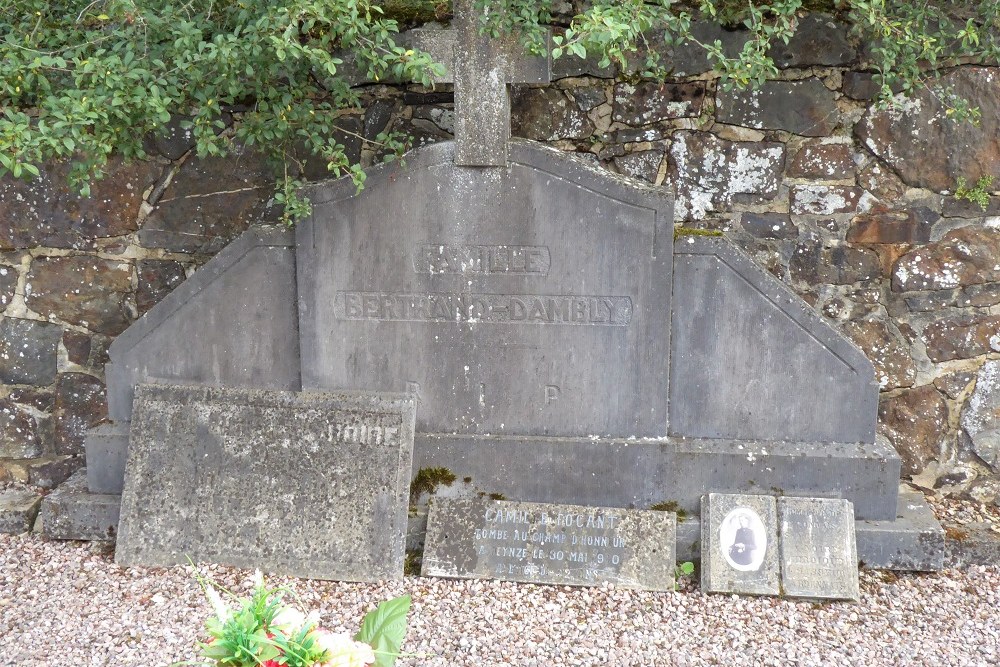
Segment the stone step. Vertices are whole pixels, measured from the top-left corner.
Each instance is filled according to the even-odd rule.
[[[858,558],[865,566],[876,569],[927,571],[939,570],[945,565],[945,534],[921,494],[912,492],[902,492],[897,495],[898,512],[893,520],[856,520]],[[95,494],[86,490],[86,471],[82,470],[44,499],[39,519],[42,534],[53,539],[112,540],[116,537],[120,503],[120,496],[112,494]],[[677,527],[677,558],[680,562],[700,559],[700,523],[697,511],[683,516]],[[426,529],[426,507],[411,512],[408,522],[407,550],[421,550]]]
[[[882,437],[870,444],[799,443],[677,438],[630,440],[575,438],[460,436],[417,433],[414,448],[413,477],[422,469],[442,469],[456,477],[452,488],[438,488],[438,494],[481,493],[511,500],[643,509],[662,508],[697,517],[700,510],[700,497],[707,492],[845,498],[854,504],[856,518],[880,521],[896,519],[900,464],[899,456]]]
[[[895,519],[879,521],[859,520],[855,522],[858,559],[863,566],[873,569],[916,571],[937,571],[945,566],[945,533],[920,493],[902,492],[898,494],[899,513]],[[701,561],[701,522],[695,513],[677,522],[676,557],[678,562]],[[411,512],[406,545],[408,551],[421,551],[426,527],[426,511]]]
[[[75,473],[65,482],[43,500],[38,519],[41,523],[40,533],[51,539],[66,539],[100,541],[107,541],[116,539],[121,499],[120,495],[92,493],[87,488],[87,476],[86,469],[81,469]]]
[[[0,533],[6,533],[19,534],[31,531],[43,497],[39,492],[29,489],[10,489],[5,491],[0,491]]]

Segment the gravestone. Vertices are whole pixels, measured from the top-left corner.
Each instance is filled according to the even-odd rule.
[[[784,594],[792,597],[831,598],[857,601],[859,597],[859,579],[853,506],[849,501],[836,499],[798,498],[784,497],[777,500],[780,535],[781,572]]]
[[[139,385],[136,393],[115,562],[124,565],[168,565],[194,559],[311,578],[366,581],[402,577],[407,501],[415,409],[411,397],[385,395],[308,393],[196,387]]]
[[[874,431],[878,389],[869,360],[778,280],[763,271],[725,239],[673,238],[672,197],[665,188],[642,187],[560,152],[509,137],[508,83],[547,81],[549,60],[526,58],[508,41],[481,38],[468,4],[458,3],[457,31],[431,36],[455,83],[456,140],[413,151],[402,164],[373,167],[360,194],[348,180],[310,187],[314,215],[290,232],[252,230],[233,243],[122,335],[111,348],[106,384],[117,431],[88,439],[88,464],[105,466],[94,487],[113,490],[136,383],[149,382],[275,390],[408,392],[418,404],[411,476],[428,467],[445,467],[476,493],[499,493],[517,501],[612,507],[674,506],[692,515],[681,530],[695,532],[702,493],[756,491],[849,498],[867,532],[863,556],[869,563],[933,563],[926,524],[896,532],[899,457]],[[422,533],[418,511],[411,532]]]
[[[455,578],[489,578],[521,582],[593,586],[607,582],[623,588],[649,590],[674,590],[675,517],[674,513],[582,506],[496,501],[480,498],[458,500],[438,498],[431,505],[421,575]]]
[[[778,595],[780,591],[780,580],[777,513],[775,499],[770,496],[710,493],[703,496],[701,514],[701,542],[702,546],[701,587],[703,591],[763,595]]]

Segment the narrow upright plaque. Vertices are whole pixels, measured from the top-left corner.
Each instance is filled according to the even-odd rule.
[[[846,599],[857,601],[859,597],[859,581],[853,505],[850,501],[841,499],[803,498],[778,498],[778,512],[781,528],[781,565],[784,594],[795,597]]]
[[[780,593],[777,534],[777,517],[775,499],[769,496],[712,493],[703,496],[701,512],[702,572],[702,591],[762,595],[776,595]]]
[[[471,499],[436,498],[430,507],[422,570],[422,575],[455,578],[482,578],[535,583],[592,586],[607,582],[623,588],[646,590],[674,590],[676,515],[667,512]]]
[[[338,394],[169,386],[140,385],[136,391],[116,553],[118,564],[161,566],[192,560],[226,564],[309,578],[360,581],[402,578],[408,486],[411,463],[415,411],[412,397],[381,394]]]

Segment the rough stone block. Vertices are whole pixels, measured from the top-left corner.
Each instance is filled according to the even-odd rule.
[[[938,81],[940,87],[916,89],[911,96],[897,95],[895,104],[886,109],[872,104],[854,130],[858,140],[878,157],[884,160],[909,186],[937,191],[954,190],[958,177],[964,177],[971,186],[981,175],[1000,173],[1000,152],[995,138],[1000,135],[1000,81],[993,67],[967,67],[953,68]],[[981,122],[940,122],[946,115],[947,99],[941,97],[937,90],[947,90],[981,112]],[[968,208],[975,212],[970,217],[982,216],[983,212],[973,205]],[[929,128],[926,132],[913,132],[914,128]]]
[[[134,161],[127,163],[118,158],[112,158],[106,168],[104,178],[91,181],[91,196],[84,197],[68,183],[69,161],[46,165],[39,176],[27,182],[7,175],[0,179],[0,233],[0,249],[46,247],[77,249],[93,247],[96,239],[127,235],[135,230],[143,193],[160,174],[161,166],[151,161]]]
[[[87,484],[88,488],[92,493],[109,494],[121,494],[123,486],[125,466],[129,437],[129,425],[117,422],[100,425],[89,430],[85,437]]]
[[[42,456],[42,440],[38,423],[36,418],[20,407],[13,401],[9,399],[2,399],[0,403],[0,458],[27,459]]]
[[[52,489],[59,485],[81,467],[81,461],[77,457],[66,455],[61,456],[45,456],[36,458],[4,461],[4,466],[11,477],[16,481],[43,489]]]
[[[10,533],[17,534],[27,532],[31,530],[43,496],[37,492],[27,489],[10,489],[5,491],[0,491],[0,533]]]
[[[702,219],[711,211],[727,210],[737,203],[757,203],[773,199],[779,191],[786,150],[783,144],[776,142],[728,141],[708,132],[680,131],[673,135],[670,153],[676,171],[677,203],[677,219]]]
[[[792,597],[845,599],[857,601],[859,597],[858,561],[855,537],[855,524],[853,508],[849,501],[832,499],[783,497],[777,500],[779,522],[781,574],[783,594]]]
[[[701,495],[712,490],[733,493],[772,493],[811,497],[840,497],[853,501],[859,518],[888,519],[895,517],[900,458],[881,437],[873,444],[798,443],[676,438],[634,441],[588,438],[492,437],[417,434],[413,469],[415,477],[422,469],[444,468],[460,480],[470,478],[470,490],[522,501],[614,507],[648,508],[666,503],[689,516],[698,516]]]
[[[422,575],[456,578],[485,578],[548,584],[593,586],[608,582],[622,588],[646,590],[673,590],[674,580],[675,517],[672,513],[597,507],[497,501],[474,499],[438,499],[431,504],[422,563]]]
[[[132,282],[132,267],[129,261],[108,260],[90,256],[41,257],[34,259],[26,279],[25,300],[28,307],[38,313],[52,316],[102,334],[113,336],[122,332],[134,318],[131,304]]]
[[[720,122],[759,129],[784,130],[795,134],[807,136],[829,136],[838,123],[839,115],[834,92],[827,89],[819,79],[810,78],[799,81],[768,81],[758,88],[727,91],[718,93],[716,117]]]
[[[55,445],[56,453],[78,455],[84,453],[84,434],[87,429],[107,418],[107,403],[104,383],[96,377],[81,373],[63,373],[58,378],[55,395]]]
[[[689,237],[676,244],[670,368],[670,429],[673,436],[812,442],[860,443],[874,441],[878,394],[872,363],[847,339],[828,324],[785,285],[760,268],[723,238]]]
[[[42,535],[52,539],[62,539],[104,541],[113,541],[117,534],[119,520],[120,496],[111,494],[100,494],[90,493],[86,487],[86,470],[80,470],[58,488],[47,496],[42,503],[39,518]]]
[[[57,348],[62,332],[58,325],[32,320],[12,318],[1,318],[0,323],[0,384],[26,384],[38,386],[50,385],[55,379],[57,368]]]
[[[174,290],[114,341],[109,350],[112,362],[106,368],[110,416],[116,421],[130,421],[134,385],[147,382],[166,382],[192,385],[235,386],[296,390],[300,387],[295,280],[295,260],[290,230],[276,228],[255,228],[245,233]]]
[[[311,191],[313,216],[296,227],[304,389],[412,391],[419,397],[419,432],[539,435],[665,436],[672,229],[671,199],[663,189],[636,187],[553,150],[525,142],[512,142],[510,168],[491,170],[455,166],[452,143],[440,144],[411,153],[404,167],[386,164],[371,171],[361,194],[346,180],[318,186]],[[405,226],[394,213],[404,203],[408,212]],[[608,386],[616,386],[614,401],[608,400]]]
[[[709,493],[702,498],[701,546],[702,550],[701,575],[701,587],[704,592],[713,592],[764,595],[778,595],[780,591],[778,525],[775,498],[768,496]]]
[[[129,445],[116,562],[125,565],[164,565],[184,562],[188,556],[197,562],[215,562],[310,578],[367,581],[402,577],[408,489],[413,440],[414,406],[412,397],[400,395],[297,393],[277,391],[141,385],[137,389]]]

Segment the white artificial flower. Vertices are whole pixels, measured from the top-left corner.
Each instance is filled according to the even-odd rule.
[[[206,596],[214,610],[216,616],[221,623],[226,623],[230,616],[230,612],[218,592],[210,586],[205,587]]]
[[[317,646],[325,652],[324,662],[320,663],[320,667],[365,667],[374,663],[375,659],[374,651],[370,645],[355,641],[349,636],[345,634],[316,631],[313,636]]]
[[[262,572],[258,569],[255,571],[251,581],[252,586],[254,590],[260,589],[264,587],[264,580]]]
[[[274,617],[270,624],[271,628],[276,629],[287,635],[295,632],[301,628],[306,619],[305,615],[298,610],[291,607],[283,607]]]

